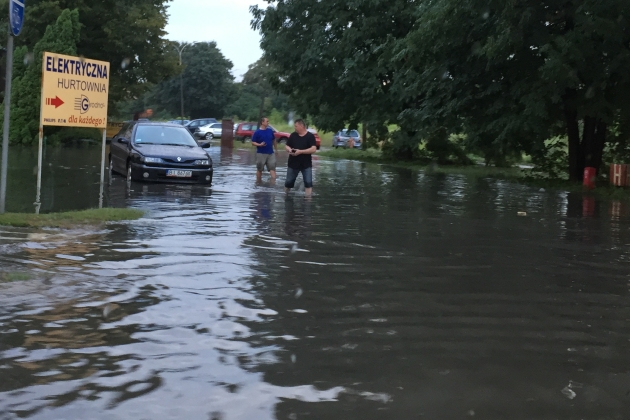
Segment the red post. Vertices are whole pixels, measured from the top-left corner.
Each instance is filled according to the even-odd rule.
[[[595,187],[596,169],[593,167],[585,167],[584,169],[583,186],[588,189],[594,189]]]

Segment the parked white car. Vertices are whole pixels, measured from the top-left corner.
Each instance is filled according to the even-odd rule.
[[[221,138],[222,132],[222,123],[212,123],[200,127],[194,134],[197,138],[208,140],[215,138]]]

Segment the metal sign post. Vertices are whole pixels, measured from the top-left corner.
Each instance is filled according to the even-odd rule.
[[[100,183],[99,208],[103,208],[104,194],[105,171],[106,151],[107,129],[105,128],[103,129],[102,148],[102,160],[101,164]]]
[[[1,164],[0,175],[0,214],[4,213],[6,209],[6,193],[8,170],[8,157],[10,117],[12,78],[13,54],[13,36],[18,36],[23,26],[25,5],[23,0],[11,0],[9,7],[10,32],[8,36],[6,56],[6,78],[5,82],[4,115]]]
[[[44,52],[43,58],[41,102],[38,163],[36,212],[41,205],[41,187],[42,165],[43,131],[44,126],[80,127],[98,128],[103,130],[103,136],[101,170],[101,189],[99,203],[101,207],[104,187],[104,178],[108,100],[110,64],[106,62],[48,52]]]

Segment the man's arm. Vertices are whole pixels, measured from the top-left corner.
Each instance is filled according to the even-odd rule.
[[[277,154],[278,150],[278,143],[275,137],[274,136],[273,143],[273,147],[276,154]]]
[[[259,136],[257,136],[258,132],[259,131],[255,131],[252,137],[252,145],[258,147],[262,147],[263,145],[263,143],[257,143],[257,140]]]
[[[296,150],[296,155],[303,154],[313,154],[317,152],[316,146],[315,146],[310,147],[310,148],[302,150]]]

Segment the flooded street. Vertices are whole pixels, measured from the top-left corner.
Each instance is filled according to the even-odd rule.
[[[315,159],[313,198],[305,199],[302,189],[285,197],[283,189],[287,157],[280,158],[278,185],[255,185],[255,154],[248,149],[223,150],[211,148],[215,166],[213,187],[133,183],[130,190],[119,176],[106,189],[106,205],[146,209],[146,216],[138,221],[109,225],[101,231],[36,231],[0,227],[0,419],[390,419],[627,419],[630,411],[630,216],[627,203],[598,201],[562,192],[548,192],[499,180],[435,174],[350,161]],[[41,211],[97,207],[100,151],[97,147],[48,151]],[[11,157],[8,211],[32,211],[35,194],[33,166],[37,156],[29,151]]]

